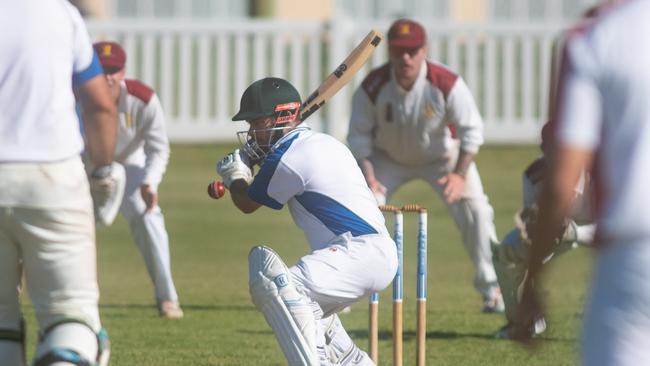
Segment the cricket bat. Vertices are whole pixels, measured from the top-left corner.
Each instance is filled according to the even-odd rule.
[[[342,88],[343,88],[368,60],[370,56],[379,44],[383,38],[382,33],[376,30],[371,30],[365,37],[351,52],[348,56],[320,85],[303,103],[301,108],[300,119],[302,122],[319,109]],[[214,181],[208,185],[208,195],[214,199],[219,199],[225,195],[225,188],[222,182]]]
[[[324,105],[326,101],[336,94],[341,88],[347,84],[350,80],[366,62],[383,38],[383,35],[378,30],[371,30],[366,36],[351,52],[348,56],[321,84],[303,103],[302,110],[300,117],[301,121],[305,120]]]

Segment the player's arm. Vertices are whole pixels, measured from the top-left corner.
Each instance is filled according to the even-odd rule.
[[[232,200],[236,207],[244,213],[248,214],[253,212],[262,206],[262,205],[253,200],[249,197],[248,192],[249,185],[246,181],[242,179],[237,180],[233,181],[230,187],[230,195]]]
[[[446,109],[446,120],[456,128],[460,142],[460,150],[456,164],[452,172],[441,178],[438,183],[444,186],[443,193],[448,203],[452,203],[461,198],[465,188],[465,179],[468,171],[474,160],[474,157],[483,141],[482,131],[483,127],[483,122],[470,91],[460,76],[456,81],[448,97]]]
[[[585,167],[589,167],[592,160],[592,151],[571,147],[560,147],[554,158],[554,163],[549,172],[549,177],[543,186],[538,204],[539,208],[538,224],[533,234],[533,244],[528,268],[530,277],[536,278],[539,274],[543,259],[550,254],[556,238],[563,237],[565,219],[569,216],[575,197],[575,188]]]
[[[144,143],[145,161],[145,176],[142,184],[140,188],[141,195],[147,206],[147,210],[151,210],[157,205],[158,199],[157,189],[165,172],[169,157],[170,152],[169,143],[165,126],[164,114],[158,97],[154,94],[145,108],[143,112]]]
[[[253,181],[252,171],[247,156],[238,149],[228,154],[221,160],[217,164],[217,173],[222,177],[224,185],[231,191],[231,198],[236,207],[245,213],[251,213],[257,210],[261,205],[253,200],[248,195],[249,184]]]
[[[458,160],[456,165],[453,171],[453,173],[465,179],[468,171],[471,164],[474,160],[474,156],[475,154],[468,151],[462,148],[461,147],[459,154]]]
[[[98,75],[78,85],[76,92],[81,104],[81,110],[86,140],[86,149],[94,167],[100,167],[110,165],[113,159],[117,135],[117,114],[115,104],[111,97],[107,83],[103,75]]]
[[[352,107],[347,138],[348,146],[355,157],[370,189],[376,193],[385,194],[386,188],[376,178],[373,165],[368,158],[372,153],[373,143],[372,132],[376,124],[374,106],[363,88],[359,87],[355,93],[352,100]]]
[[[385,186],[376,178],[374,171],[374,167],[371,161],[367,158],[363,158],[358,160],[356,160],[364,176],[368,186],[374,194],[386,195],[385,194],[387,190]]]
[[[74,59],[72,84],[75,94],[79,101],[86,139],[86,149],[93,167],[107,167],[112,163],[117,137],[117,110],[115,102],[112,97],[98,57],[93,49],[88,32],[77,10],[70,13],[75,25],[73,59]]]

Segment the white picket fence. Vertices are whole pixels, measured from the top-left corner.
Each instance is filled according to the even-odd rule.
[[[305,98],[338,65],[371,28],[386,30],[391,21],[286,22],[274,20],[234,20],[226,22],[133,19],[129,20],[89,21],[88,26],[94,39],[108,39],[120,42],[127,52],[127,75],[141,79],[155,88],[166,111],[168,129],[171,140],[187,142],[234,140],[235,131],[246,128],[245,123],[229,121],[238,108],[239,98],[248,84],[265,76],[283,77],[292,82]],[[507,142],[526,143],[538,141],[539,128],[546,118],[550,53],[553,39],[563,24],[510,24],[464,25],[420,20],[428,27],[430,56],[447,64],[463,76],[473,92],[485,120],[485,134],[487,142]],[[337,95],[308,121],[311,126],[343,139],[346,135],[352,93],[369,70],[386,62],[387,53],[384,41],[363,70]]]

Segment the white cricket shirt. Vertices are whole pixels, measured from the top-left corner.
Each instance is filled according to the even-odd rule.
[[[462,149],[471,153],[476,153],[483,142],[483,122],[469,89],[460,77],[441,64],[424,61],[419,74],[411,90],[406,91],[400,87],[394,77],[394,73],[389,63],[371,72],[364,80],[353,96],[352,107],[347,140],[351,151],[357,159],[370,157],[374,149],[383,150],[392,160],[405,165],[416,165],[429,164],[449,157],[449,150],[458,146],[454,141],[450,127],[455,129]]]
[[[383,216],[379,210],[375,200],[352,154],[346,146],[334,138],[325,134],[314,132],[305,127],[299,127],[284,136],[277,142],[273,151],[268,155],[251,185],[248,192],[249,196],[259,203],[274,209],[280,209],[287,203],[295,224],[303,230],[313,250],[320,249],[337,236],[347,232],[354,236],[373,234],[388,235]]]
[[[47,162],[60,161],[80,154],[84,147],[75,110],[75,100],[72,88],[73,83],[82,83],[102,73],[102,69],[94,52],[87,30],[77,9],[66,0],[0,0],[0,81],[0,162]]]
[[[169,157],[170,151],[163,110],[160,101],[152,89],[138,80],[126,79],[120,85],[120,95],[118,103],[118,132],[115,156],[115,160],[123,164],[132,164],[145,167],[145,176],[143,183],[149,184],[155,189],[160,183],[165,172]]]
[[[647,38],[650,33],[650,0],[626,1],[607,12],[585,28],[577,29],[568,40],[560,76],[556,133],[559,142],[563,145],[595,151],[595,163],[593,176],[595,180],[597,217],[599,237],[606,241],[616,240],[621,241],[633,240],[650,236],[650,147],[650,43]]]

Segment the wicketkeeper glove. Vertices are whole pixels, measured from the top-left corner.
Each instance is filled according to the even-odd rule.
[[[118,163],[114,162],[110,165],[102,166],[94,169],[89,178],[90,188],[92,197],[96,222],[102,225],[107,226],[111,225],[116,216],[122,201],[124,193],[126,181],[126,176],[124,167]]]
[[[216,167],[217,173],[221,176],[226,187],[229,188],[233,181],[240,179],[244,179],[249,185],[253,179],[251,168],[246,163],[248,160],[246,156],[243,156],[239,149],[237,149],[225,156],[222,160],[218,162]]]
[[[560,240],[561,243],[570,244],[577,242],[578,238],[577,229],[577,225],[575,221],[568,219],[565,223],[565,227],[562,236]]]

